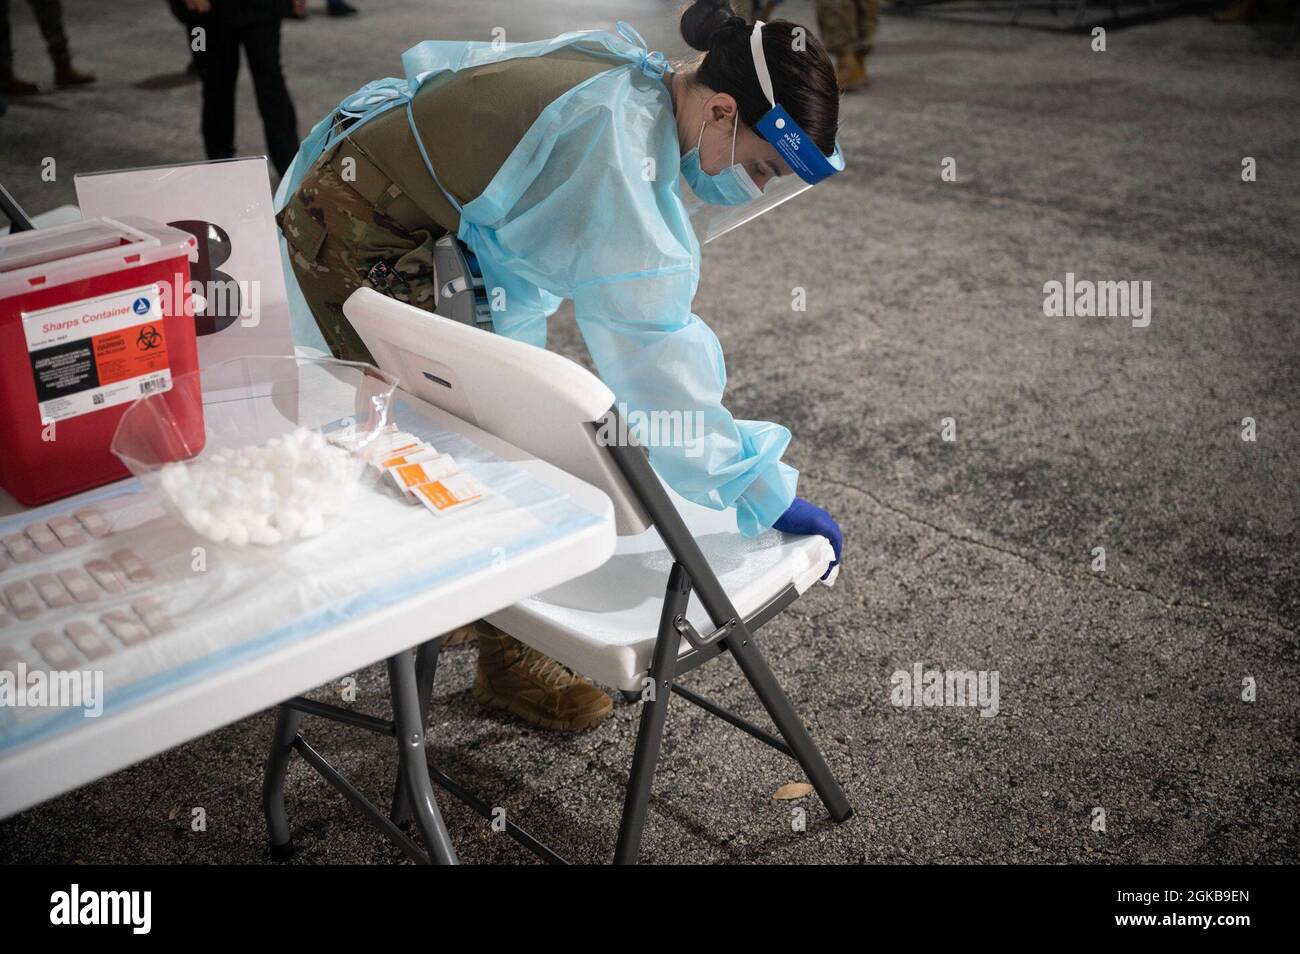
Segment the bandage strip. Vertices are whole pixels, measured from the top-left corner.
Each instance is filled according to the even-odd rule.
[[[86,564],[86,569],[93,578],[106,592],[115,594],[124,592],[126,588],[125,577],[114,564],[107,560],[98,559],[90,561]]]
[[[31,583],[47,606],[54,610],[71,605],[74,601],[72,596],[54,574],[44,573],[32,576]]]
[[[31,584],[26,581],[19,581],[8,585],[4,589],[4,594],[15,616],[21,620],[29,620],[35,618],[41,611],[41,602]]]
[[[21,534],[13,534],[3,537],[3,543],[9,554],[16,562],[21,563],[32,562],[40,558],[40,554],[29,538]]]
[[[113,645],[99,635],[90,624],[83,621],[75,621],[65,626],[65,634],[89,660],[94,660],[110,655],[114,652]]]
[[[32,641],[32,646],[53,669],[63,670],[72,668],[80,663],[75,653],[55,633],[47,631],[37,634]]]
[[[45,523],[35,523],[24,529],[28,537],[41,553],[47,554],[56,553],[63,549],[63,545],[58,538]]]
[[[76,601],[84,603],[93,602],[99,598],[99,591],[85,571],[75,566],[58,572],[58,578]]]
[[[7,671],[16,676],[18,664],[24,661],[19,654],[9,647],[0,647],[0,670]]]
[[[174,629],[174,624],[168,615],[163,611],[161,600],[155,596],[145,596],[132,602],[132,607],[151,633],[156,636],[161,635]]]
[[[99,510],[92,508],[84,508],[76,511],[75,515],[82,525],[92,536],[100,538],[109,536],[112,532],[112,526]]]
[[[49,519],[48,524],[49,528],[66,548],[70,548],[86,544],[89,540],[76,521],[66,515],[62,515]]]
[[[112,552],[111,557],[118,567],[126,576],[129,581],[136,583],[145,582],[154,579],[154,574],[136,554],[129,547]]]
[[[124,646],[130,647],[145,641],[152,637],[148,628],[127,611],[121,609],[109,611],[101,616],[100,620]]]

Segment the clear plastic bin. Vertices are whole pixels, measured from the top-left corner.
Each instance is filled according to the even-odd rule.
[[[310,512],[318,498],[326,500],[324,521],[340,512],[336,504],[372,474],[362,454],[387,426],[396,378],[370,365],[325,358],[250,355],[177,378],[172,391],[139,399],[122,416],[111,449],[168,511],[210,541],[237,546],[289,542],[321,532]],[[201,402],[205,435],[199,444],[178,423]],[[275,534],[246,532],[249,525],[256,529],[263,512]],[[221,389],[204,388],[207,379],[224,383]],[[307,527],[297,522],[307,508]]]

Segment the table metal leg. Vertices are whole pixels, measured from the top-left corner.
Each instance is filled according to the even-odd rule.
[[[263,794],[263,806],[267,822],[271,856],[275,860],[286,860],[291,856],[293,848],[284,801],[285,779],[294,744],[304,714],[284,705],[278,707],[272,744],[265,768]]]
[[[397,739],[401,766],[399,773],[418,826],[424,838],[433,861],[442,864],[458,864],[455,851],[433,794],[424,747],[424,726],[414,658],[408,650],[389,658],[388,667]]]
[[[436,674],[441,642],[441,636],[418,646],[416,652],[415,661],[416,679],[422,727],[427,727],[431,703],[432,689]],[[390,816],[394,823],[401,825],[410,821],[412,816],[403,767],[400,762]]]

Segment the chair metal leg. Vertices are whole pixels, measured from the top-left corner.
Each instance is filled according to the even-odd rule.
[[[424,748],[424,727],[414,660],[411,652],[403,652],[389,658],[388,665],[397,740],[401,765],[400,775],[417,823],[433,861],[440,864],[457,864],[457,857],[433,793]]]
[[[834,820],[841,823],[851,817],[852,810],[843,791],[800,718],[761,655],[751,635],[741,624],[740,631],[727,636],[728,647],[752,687]]]
[[[278,708],[273,738],[264,773],[263,805],[268,827],[269,846],[272,858],[278,861],[287,860],[292,854],[293,848],[284,801],[286,772],[304,714],[283,704]]]
[[[796,712],[763,659],[748,628],[738,614],[655,473],[642,449],[634,444],[611,444],[609,451],[638,498],[649,512],[660,535],[678,562],[689,573],[690,583],[715,626],[734,620],[734,628],[725,638],[727,646],[834,819],[839,823],[853,814],[845,796]],[[611,410],[606,418],[618,425],[617,410]]]
[[[422,728],[427,726],[431,701],[432,689],[435,678],[441,643],[441,636],[418,646],[416,651],[415,660],[416,682]],[[395,786],[390,817],[393,822],[400,825],[408,822],[413,819],[405,779],[403,766],[399,763],[398,776]]]
[[[670,573],[650,673],[654,688],[654,698],[643,705],[615,853],[615,864],[634,864],[638,861],[641,838],[667,714],[681,637],[675,625],[676,619],[687,611],[691,585],[689,576],[680,564],[674,564]]]

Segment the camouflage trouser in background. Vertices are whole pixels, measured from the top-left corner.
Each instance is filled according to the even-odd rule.
[[[59,0],[28,0],[35,16],[41,33],[46,43],[51,59],[56,65],[68,62],[70,55],[68,41],[64,30]],[[13,75],[13,54],[9,20],[9,0],[0,0],[0,78]]]
[[[833,57],[848,53],[864,55],[870,51],[875,39],[879,15],[879,0],[815,0],[818,25],[822,41]]]
[[[307,175],[277,218],[287,242],[290,261],[304,296],[335,358],[375,363],[362,341],[342,312],[343,301],[363,285],[431,312],[435,306],[434,243],[443,233],[442,229],[408,230],[379,210],[343,180],[329,160],[322,160]]]

